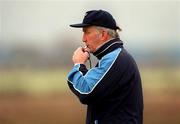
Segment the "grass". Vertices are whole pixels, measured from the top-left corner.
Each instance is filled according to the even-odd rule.
[[[66,81],[68,70],[66,69],[36,70],[31,70],[9,70],[1,71],[0,74],[0,92],[3,91],[15,91],[29,93],[40,93],[47,92],[64,91],[68,89],[67,83]],[[160,91],[170,89],[175,89],[179,90],[180,88],[180,69],[170,68],[169,69],[165,68],[144,68],[140,69],[142,80],[143,88],[146,90]]]
[[[58,69],[60,70],[13,70],[0,72],[1,73],[0,80],[0,91],[13,91],[29,93],[39,93],[48,92],[63,91],[67,89],[68,87],[67,88],[66,78],[67,70],[63,69]]]
[[[69,90],[67,85],[66,78],[68,71],[67,69],[50,69],[48,70],[5,70],[0,72],[0,124],[58,124],[75,124],[73,123],[82,124],[85,122],[85,106],[81,105],[76,97]],[[180,82],[180,68],[140,68],[141,75],[144,94],[144,124],[180,124],[179,114],[180,116]],[[10,91],[10,95],[8,94]],[[19,95],[24,94],[26,95]]]
[[[178,90],[180,89],[180,75],[179,77],[180,73],[180,68],[144,68],[141,70],[141,74],[143,86],[146,89],[144,90],[149,90],[162,92],[164,90],[169,90],[167,89],[173,90],[171,89]]]

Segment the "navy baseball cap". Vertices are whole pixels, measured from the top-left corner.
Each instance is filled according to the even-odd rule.
[[[116,22],[113,17],[109,12],[102,10],[90,10],[92,11],[87,11],[82,23],[69,25],[72,27],[79,28],[81,28],[89,26],[97,26],[109,28],[115,30],[121,30],[116,24]]]

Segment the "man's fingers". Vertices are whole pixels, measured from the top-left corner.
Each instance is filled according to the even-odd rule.
[[[78,47],[75,51],[73,56],[72,59],[74,63],[80,63],[84,64],[88,59],[89,57],[89,53],[87,51],[83,51],[83,48],[82,47]]]

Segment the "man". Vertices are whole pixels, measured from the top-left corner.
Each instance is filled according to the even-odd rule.
[[[142,124],[143,118],[143,101],[141,81],[139,72],[137,66],[135,62],[128,52],[123,48],[123,42],[119,38],[117,30],[121,30],[117,25],[111,14],[106,11],[100,10],[93,10],[87,12],[81,24],[74,24],[69,26],[77,28],[83,28],[83,36],[82,41],[86,44],[87,48],[80,47],[75,51],[72,59],[74,63],[72,70],[68,73],[68,84],[73,93],[77,96],[82,103],[88,105],[87,112],[86,124]],[[85,65],[85,64],[89,57],[89,52],[96,56],[99,60],[96,66],[88,70]]]

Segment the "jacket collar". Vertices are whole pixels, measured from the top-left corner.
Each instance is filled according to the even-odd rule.
[[[118,38],[114,38],[116,39],[113,39],[109,41],[104,44],[93,53],[93,55],[97,57],[99,59],[100,59],[105,55],[110,52],[118,48],[123,48],[123,42]]]

